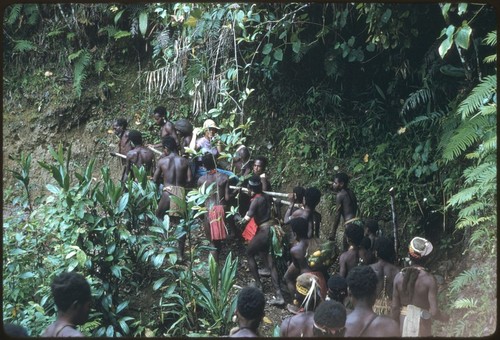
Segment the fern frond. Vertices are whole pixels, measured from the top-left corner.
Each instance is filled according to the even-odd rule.
[[[421,126],[426,124],[427,123],[433,124],[440,120],[445,115],[444,112],[440,111],[435,111],[427,114],[428,115],[418,116],[416,117],[406,125],[406,127],[410,127],[415,125],[417,126]]]
[[[477,244],[484,244],[484,241],[487,240],[494,238],[496,239],[495,235],[490,231],[493,230],[488,227],[483,226],[483,227],[476,228],[472,234],[469,241],[469,247],[473,247]]]
[[[458,309],[472,309],[477,308],[477,300],[473,298],[462,298],[454,302],[453,307],[453,308]]]
[[[495,133],[491,138],[483,142],[481,152],[485,153],[489,153],[497,150],[497,137]]]
[[[78,97],[82,96],[81,95],[82,87],[82,82],[86,79],[88,74],[87,71],[87,67],[90,63],[92,56],[87,50],[80,50],[73,54],[68,57],[70,61],[74,59],[74,73],[73,86]]]
[[[456,225],[456,229],[464,229],[468,227],[473,227],[481,225],[479,224],[488,223],[494,224],[496,225],[497,224],[492,222],[496,221],[496,217],[492,215],[480,217],[476,216],[470,216],[460,217],[460,212],[459,214],[459,218],[457,221]]]
[[[36,49],[36,46],[32,43],[30,41],[24,40],[16,40],[13,49],[14,52],[19,52],[21,53],[31,51]]]
[[[462,101],[457,110],[457,113],[462,116],[463,119],[477,112],[480,107],[487,104],[490,100],[492,96],[496,91],[497,85],[497,79],[496,75],[491,75],[486,77],[475,87],[464,101]]]
[[[460,205],[468,202],[475,198],[479,193],[479,191],[477,187],[470,187],[461,190],[450,198],[448,202],[448,206],[458,206]]]
[[[6,22],[7,25],[13,25],[19,17],[23,5],[21,4],[13,4],[9,9],[8,15]]]
[[[433,97],[432,91],[430,89],[426,88],[422,88],[410,94],[408,98],[405,101],[401,110],[402,115],[411,109],[414,109],[420,105],[422,105],[428,103]]]
[[[486,56],[483,60],[483,62],[486,63],[496,63],[497,59],[497,55],[496,54],[492,54],[494,55]]]
[[[483,183],[491,183],[492,181],[496,181],[496,173],[497,175],[496,163],[490,162],[485,162],[474,167],[470,167],[464,170],[463,174],[465,178],[465,184],[470,185],[474,184],[476,185],[480,185]]]
[[[446,145],[443,152],[443,157],[446,161],[450,161],[456,158],[472,145],[479,140],[479,132],[486,127],[490,126],[489,120],[484,116],[476,116],[469,119],[462,122],[462,123],[457,129],[454,134]]]
[[[496,31],[489,32],[485,38],[484,37],[483,42],[487,45],[491,46],[495,46],[497,43],[497,31],[495,30]]]
[[[27,17],[27,24],[31,26],[33,26],[38,22],[39,16],[40,11],[39,10],[38,4],[27,4],[24,8],[23,10]]]
[[[477,201],[466,207],[461,209],[460,213],[464,215],[465,216],[469,216],[478,215],[484,210],[486,206],[484,202],[478,201]]]
[[[454,293],[462,289],[462,288],[475,282],[479,276],[479,269],[477,268],[472,268],[464,271],[457,276],[450,284],[450,293]]]

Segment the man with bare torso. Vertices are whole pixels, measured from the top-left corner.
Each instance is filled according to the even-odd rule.
[[[126,162],[121,179],[123,183],[127,180],[129,174],[134,175],[130,172],[133,164],[139,168],[144,167],[148,176],[151,176],[153,171],[154,163],[155,158],[153,152],[149,149],[143,146],[142,135],[139,131],[135,130],[131,130],[128,135],[132,148],[126,155]]]
[[[225,221],[225,215],[226,205],[230,198],[229,187],[229,177],[225,174],[218,172],[216,168],[215,156],[211,153],[207,153],[203,156],[202,161],[203,165],[207,171],[206,174],[198,179],[198,188],[203,185],[207,188],[214,183],[214,188],[204,204],[208,211],[205,215],[203,224],[206,236],[215,250],[211,252],[217,262],[221,248],[222,240],[227,239],[227,233]]]
[[[122,118],[117,118],[113,123],[112,128],[115,135],[119,138],[118,147],[118,153],[126,156],[127,154],[132,148],[131,144],[129,140],[129,130],[127,130],[128,123],[126,119]],[[126,165],[126,159],[121,158],[122,165]],[[114,152],[109,153],[113,156],[117,156],[118,155]]]
[[[347,276],[347,281],[349,294],[354,307],[351,313],[348,314],[345,325],[345,337],[399,337],[399,332],[398,324],[392,319],[388,317],[377,315],[373,310],[373,306],[375,301],[377,280],[376,274],[370,266],[360,266],[352,269]]]
[[[167,136],[173,137],[177,144],[178,138],[174,124],[168,120],[166,116],[167,112],[165,107],[159,106],[154,109],[153,114],[153,118],[155,121],[156,125],[160,126],[159,134],[160,140]],[[150,144],[146,145],[147,147],[158,148],[162,146],[162,142],[154,145]]]
[[[441,312],[438,307],[437,295],[438,289],[435,277],[423,267],[427,261],[433,247],[429,241],[423,238],[416,237],[410,242],[409,251],[411,266],[402,269],[395,277],[394,282],[392,300],[392,317],[399,323],[402,336],[421,336],[423,337],[432,336],[432,319],[446,322],[449,320],[449,316]]]
[[[349,178],[346,173],[339,173],[334,176],[333,187],[333,191],[336,192],[336,204],[334,214],[334,220],[331,232],[328,239],[335,242],[337,230],[340,224],[342,217],[344,226],[345,225],[357,216],[357,211],[358,209],[356,197],[350,188],[348,188]],[[344,236],[343,241],[343,251],[347,250],[347,243]]]
[[[377,240],[374,246],[375,254],[377,261],[376,263],[370,265],[375,272],[378,278],[377,289],[377,299],[374,306],[374,309],[377,314],[390,315],[390,307],[392,299],[392,292],[394,279],[401,269],[393,264],[395,257],[395,253],[393,243],[390,239],[382,236],[377,238]]]
[[[162,139],[164,157],[160,158],[155,172],[153,176],[153,180],[158,186],[161,182],[163,185],[162,195],[155,215],[162,220],[166,212],[170,211],[170,217],[173,223],[177,224],[182,214],[181,207],[177,204],[176,200],[184,201],[185,197],[185,188],[192,183],[192,175],[188,160],[182,157],[177,154],[177,145],[175,140],[172,136],[167,136]],[[185,241],[185,234],[179,238],[179,259],[183,261]],[[176,196],[176,199],[172,199],[172,196]]]
[[[339,270],[339,274],[343,277],[347,277],[350,270],[357,266],[363,265],[367,265],[371,262],[372,256],[371,252],[365,249],[361,246],[361,242],[364,237],[364,231],[362,226],[358,224],[359,220],[348,224],[347,223],[345,232],[346,238],[349,245],[349,249],[342,253],[339,260],[340,269]]]
[[[304,204],[303,208],[293,210],[295,206],[295,200],[293,195],[290,204],[290,205],[285,214],[284,221],[286,223],[293,218],[302,217],[308,221],[308,238],[312,238],[314,237],[319,238],[320,227],[321,221],[321,215],[315,209],[320,200],[321,196],[321,192],[315,187],[311,187],[306,189],[304,193]]]
[[[271,229],[274,225],[271,216],[271,199],[262,192],[262,183],[259,176],[252,176],[248,182],[248,188],[251,198],[250,208],[240,223],[247,226],[242,234],[243,238],[248,241],[247,250],[247,260],[250,271],[255,281],[253,284],[258,288],[262,289],[261,283],[255,256],[259,254],[264,263],[265,267],[271,269],[271,280],[275,289],[276,297],[268,303],[275,305],[283,305],[284,301],[279,284],[278,274],[271,251],[272,241]]]

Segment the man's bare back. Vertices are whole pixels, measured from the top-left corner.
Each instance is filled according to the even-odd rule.
[[[185,158],[181,157],[174,153],[170,153],[170,154],[160,159],[157,166],[156,170],[153,176],[153,181],[158,183],[161,178],[164,186],[171,185],[179,186],[184,187],[192,181],[192,176],[191,171],[189,165],[189,161]]]

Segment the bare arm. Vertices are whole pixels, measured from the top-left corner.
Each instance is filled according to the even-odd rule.
[[[393,288],[392,298],[391,313],[392,318],[399,324],[400,318],[400,307],[401,309],[399,291],[397,287],[397,282],[401,280],[401,273],[398,273],[394,279]]]
[[[342,254],[339,260],[339,263],[340,267],[339,272],[340,276],[344,277],[344,279],[347,275],[346,257],[345,254],[346,253]]]
[[[429,311],[433,319],[439,320],[441,321],[445,321],[445,322],[449,320],[449,316],[442,313],[440,311],[437,304],[437,292],[438,290],[436,281],[434,277],[430,276],[428,281],[429,281],[428,301],[429,303]],[[431,275],[433,274],[428,274]]]
[[[158,185],[161,183],[161,178],[162,172],[160,164],[161,164],[161,161],[159,161],[157,165],[152,179],[155,184]]]

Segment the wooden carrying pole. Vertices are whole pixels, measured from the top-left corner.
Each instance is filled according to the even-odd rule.
[[[112,154],[121,158],[126,159],[127,157],[125,155],[118,153],[117,154],[116,152]]]
[[[150,146],[148,146],[149,149],[156,153],[160,155],[163,153],[154,148]]]
[[[288,196],[288,195],[284,193],[281,193],[264,191],[262,192],[264,193],[271,196],[285,197],[286,199]],[[245,192],[248,193],[248,189],[246,188],[235,186],[230,186],[230,190],[231,189],[239,190],[240,189]],[[274,201],[279,201],[284,204],[289,205],[291,204],[291,202],[284,200],[279,200],[278,198],[274,197],[273,198]]]

